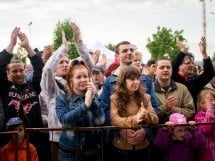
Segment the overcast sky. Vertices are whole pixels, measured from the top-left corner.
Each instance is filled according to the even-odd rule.
[[[15,26],[19,26],[23,32],[24,32],[30,37],[32,46],[42,49],[44,45],[51,44],[53,40],[53,32],[57,22],[69,18],[78,24],[82,33],[82,39],[91,49],[96,42],[101,42],[102,44],[115,43],[124,40],[128,40],[137,46],[138,50],[143,51],[143,62],[149,59],[149,53],[145,47],[147,42],[147,38],[157,31],[157,26],[172,28],[174,30],[184,30],[184,36],[188,41],[190,51],[194,53],[197,60],[201,59],[198,47],[198,43],[203,32],[202,25],[202,3],[198,0],[57,0],[0,0],[0,9],[1,13],[0,20],[0,49],[5,48],[9,41],[11,31]],[[215,1],[206,0],[207,8],[207,30],[208,52],[211,56],[215,51],[215,14],[210,14],[210,12],[215,12]],[[29,27],[28,23],[32,21],[32,25]]]

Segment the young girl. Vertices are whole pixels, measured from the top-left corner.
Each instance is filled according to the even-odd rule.
[[[215,92],[209,89],[203,89],[199,94],[197,103],[198,111],[195,116],[195,121],[198,123],[207,122],[205,123],[215,122]],[[206,138],[206,150],[203,152],[201,157],[205,160],[206,160],[206,157],[209,161],[209,158],[214,158],[211,160],[215,161],[215,125],[213,124],[209,124],[207,125],[203,125],[199,126],[202,130]]]
[[[15,161],[17,156],[18,158],[18,160],[16,161],[39,161],[38,158],[37,152],[35,147],[30,143],[29,142],[29,146],[25,138],[25,134],[24,130],[25,130],[23,121],[18,117],[10,118],[6,125],[7,130],[10,131],[18,131],[18,135],[14,134],[13,133],[12,138],[2,149],[1,155],[0,157],[1,161]],[[18,149],[18,154],[17,152]]]
[[[130,66],[124,68],[121,72],[118,79],[113,95],[111,97],[111,110],[110,112],[112,125],[125,128],[136,128],[134,129],[124,129],[120,130],[119,134],[114,136],[113,142],[115,155],[112,155],[115,157],[114,160],[118,160],[137,161],[148,160],[149,158],[148,153],[149,155],[149,141],[147,136],[148,134],[146,128],[141,128],[137,125],[144,124],[154,124],[158,123],[158,118],[152,107],[149,96],[145,92],[145,91],[141,85],[140,76],[140,71],[136,67]]]
[[[142,53],[137,51],[135,51],[134,56],[134,60],[132,61],[132,65],[138,68],[141,74],[142,70],[141,62],[142,60]]]
[[[71,64],[67,75],[66,92],[67,93],[59,95],[56,99],[56,112],[59,120],[65,128],[72,127],[81,127],[94,126],[99,125],[104,123],[104,114],[98,103],[98,99],[96,95],[96,88],[90,80],[90,73],[88,68],[84,62],[78,60],[74,60]],[[74,161],[78,160],[85,161],[83,160],[92,161],[97,161],[99,156],[97,147],[98,143],[98,136],[96,135],[96,131],[73,131],[63,131],[60,137],[59,143],[58,160],[61,161]]]
[[[174,113],[169,116],[169,120],[170,121],[166,122],[167,126],[168,127],[160,128],[156,136],[154,141],[154,145],[163,152],[163,161],[191,161],[195,160],[196,156],[193,155],[202,150],[205,146],[205,138],[202,132],[199,128],[194,128],[195,121],[190,121],[189,124],[192,125],[189,130],[184,124],[188,124],[187,123],[186,117],[182,114],[178,113]]]

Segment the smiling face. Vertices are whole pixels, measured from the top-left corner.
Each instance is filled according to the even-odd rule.
[[[131,65],[133,60],[134,60],[134,52],[133,45],[129,44],[122,44],[124,45],[120,45],[119,48],[119,54],[120,64],[129,65]]]
[[[74,66],[73,73],[72,72],[72,77],[70,78],[70,82],[73,90],[76,94],[81,95],[83,95],[85,93],[87,89],[87,85],[89,81],[89,73],[87,69],[86,67],[85,69],[85,67],[81,65],[76,65],[78,66]]]
[[[7,73],[8,80],[15,84],[17,84],[22,85],[24,83],[25,79],[25,73],[24,64],[20,62],[12,62],[14,63],[10,63],[8,66]]]

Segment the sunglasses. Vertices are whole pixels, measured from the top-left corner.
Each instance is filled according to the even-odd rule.
[[[82,65],[86,66],[86,63],[82,60],[81,60],[76,59],[72,61],[70,67],[74,66],[75,65]]]

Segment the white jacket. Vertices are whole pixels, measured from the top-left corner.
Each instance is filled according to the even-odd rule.
[[[61,46],[56,50],[48,60],[45,65],[43,69],[42,77],[40,85],[41,85],[41,92],[40,96],[41,106],[41,111],[44,124],[48,124],[48,128],[61,128],[62,126],[57,117],[55,108],[56,104],[56,96],[65,92],[59,88],[55,79],[63,85],[66,83],[66,80],[61,77],[59,77],[55,76],[55,72],[58,64],[61,58],[66,54],[68,50],[66,46]],[[50,141],[59,142],[59,138],[61,133],[61,131],[50,131],[49,134],[49,139]]]

